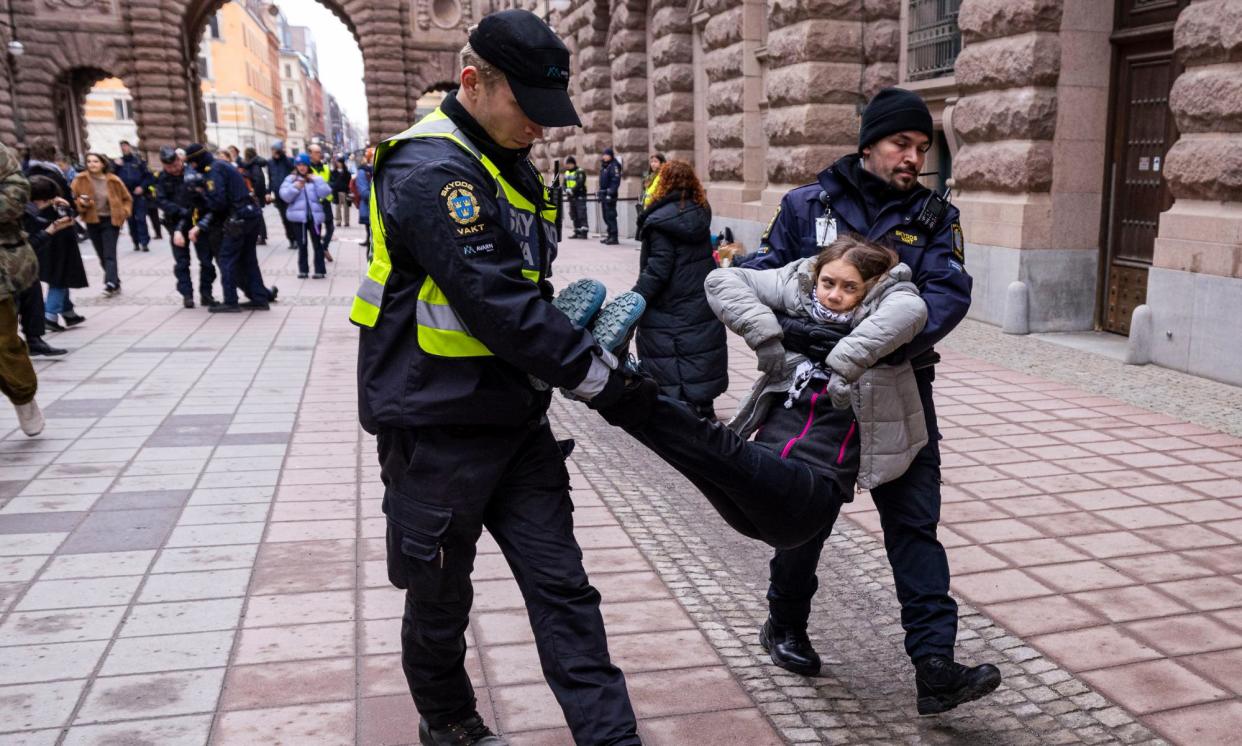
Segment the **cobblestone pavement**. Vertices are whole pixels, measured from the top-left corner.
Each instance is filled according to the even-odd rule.
[[[684,480],[582,406],[557,399],[553,426],[580,442],[570,465],[584,560],[603,596],[612,649],[627,674],[647,743],[1148,743],[1230,743],[1242,724],[1241,592],[1242,442],[1232,435],[1238,414],[1213,410],[1238,390],[1157,369],[1129,368],[968,323],[948,341],[937,387],[945,451],[944,529],[962,612],[961,658],[1001,665],[1008,682],[996,695],[936,718],[917,718],[888,567],[868,499],[852,503],[825,551],[811,633],[828,662],[820,679],[794,677],[771,665],[758,648],[768,551],[733,534]],[[0,417],[0,743],[398,744],[413,741],[414,717],[394,650],[401,596],[384,577],[379,485],[372,441],[355,425],[354,333],[344,316],[361,268],[356,229],[341,232],[329,281],[294,280],[293,253],[276,246],[264,252],[264,272],[283,289],[273,312],[220,317],[178,308],[165,246],[157,241],[149,254],[121,253],[124,296],[75,298],[91,321],[51,339],[73,353],[38,363],[49,429],[37,440],[21,436],[7,410]],[[479,687],[481,711],[518,745],[570,742],[540,675],[520,598],[494,543],[481,543],[468,665]],[[590,274],[619,291],[633,282],[636,250],[571,241],[562,248],[559,282]],[[753,376],[753,358],[733,339],[731,390],[717,403],[722,415],[733,408]],[[1187,401],[1181,415],[1148,412],[1180,399]]]

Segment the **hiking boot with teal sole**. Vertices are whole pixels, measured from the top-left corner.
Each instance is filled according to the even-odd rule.
[[[603,306],[606,295],[606,288],[600,281],[589,278],[584,278],[571,283],[558,293],[551,304],[567,316],[574,325],[580,328],[588,328]]]
[[[624,352],[635,331],[638,322],[646,308],[646,301],[641,295],[633,291],[628,291],[619,295],[601,309],[590,329],[600,347],[623,359]]]

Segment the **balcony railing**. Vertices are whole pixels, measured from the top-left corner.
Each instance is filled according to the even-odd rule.
[[[953,72],[955,60],[961,48],[961,38],[957,20],[961,0],[909,0],[907,54],[907,80],[923,80],[948,75]]]

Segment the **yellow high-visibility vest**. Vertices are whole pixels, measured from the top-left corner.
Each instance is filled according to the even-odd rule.
[[[310,171],[318,176],[323,180],[325,184],[330,184],[331,174],[331,168],[325,163],[321,163],[317,169],[312,163],[310,166]],[[328,195],[319,201],[330,203],[334,201],[334,195],[330,190]]]
[[[554,248],[556,244],[555,210],[545,186],[543,197],[545,207],[542,211],[503,178],[497,166],[478,149],[447,115],[438,108],[406,131],[380,143],[375,152],[371,194],[369,202],[373,257],[353,302],[350,317],[352,323],[372,328],[379,322],[385,285],[391,273],[392,265],[386,246],[386,232],[377,199],[380,170],[385,158],[396,144],[413,138],[441,138],[449,140],[479,161],[496,182],[501,223],[523,250],[524,258],[522,275],[535,283],[546,268],[538,266],[540,230],[544,241]],[[493,355],[483,343],[471,334],[429,274],[423,281],[417,298],[416,323],[419,348],[429,354],[444,357],[479,357]]]
[[[641,208],[645,209],[653,202],[660,183],[660,176],[658,171],[644,192]]]

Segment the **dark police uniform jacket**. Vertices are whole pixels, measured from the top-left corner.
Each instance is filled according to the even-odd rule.
[[[368,432],[375,433],[382,427],[409,428],[432,425],[475,425],[518,426],[543,420],[552,392],[535,388],[531,375],[556,387],[576,388],[587,377],[597,347],[589,333],[574,327],[566,316],[548,302],[541,285],[522,275],[522,269],[537,270],[541,279],[548,276],[556,250],[554,239],[543,230],[514,230],[500,224],[496,183],[480,161],[446,138],[421,138],[401,141],[375,170],[376,207],[384,225],[392,268],[385,285],[379,317],[374,327],[361,327],[358,367],[360,421]],[[416,311],[420,288],[429,275],[471,334],[486,346],[491,356],[441,357],[422,350],[418,340]],[[477,128],[455,102],[441,106],[479,148]],[[469,192],[476,205],[467,224],[454,211],[451,197]],[[524,161],[516,168],[529,170],[527,186],[541,184],[532,164]],[[538,246],[520,245],[513,232],[539,236]]]
[[[197,225],[203,232],[226,229],[229,220],[240,221],[248,221],[258,218],[261,214],[252,194],[241,174],[233,164],[218,158],[202,171],[203,180],[200,207]]]
[[[838,235],[849,233],[892,248],[913,271],[913,278],[929,310],[925,329],[886,363],[909,359],[917,370],[934,362],[932,347],[964,318],[970,306],[972,281],[965,268],[964,243],[957,208],[949,204],[933,230],[927,230],[916,221],[930,199],[938,199],[929,189],[920,185],[879,206],[869,225],[865,198],[858,184],[861,155],[850,153],[819,174],[817,182],[788,191],[763,236],[757,253],[742,266],[753,269],[778,268],[798,259],[816,255],[820,249],[816,244],[816,221],[829,208],[836,221]]]
[[[184,175],[173,175],[164,170],[156,177],[155,190],[155,197],[165,225],[169,231],[180,231],[186,235],[193,226],[193,219],[195,200],[195,195],[185,183]]]

